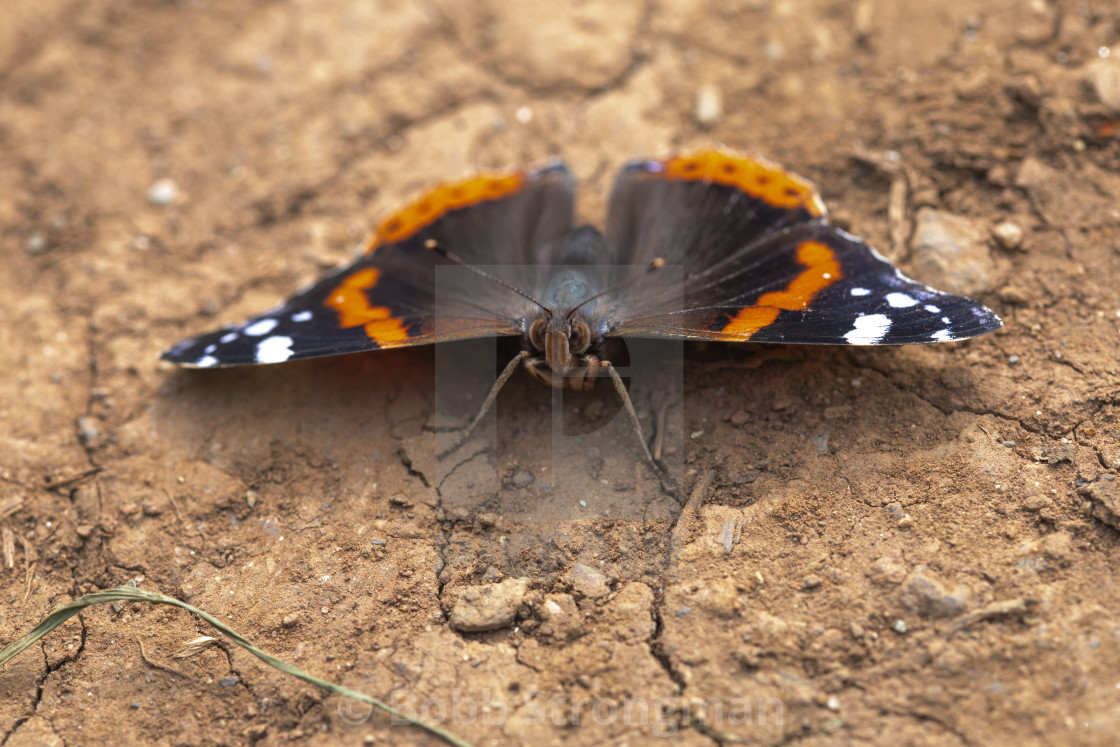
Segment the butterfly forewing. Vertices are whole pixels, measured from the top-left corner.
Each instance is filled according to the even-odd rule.
[[[529,272],[572,227],[574,198],[571,176],[563,164],[556,163],[535,171],[483,174],[461,182],[440,185],[380,222],[357,261],[328,275],[276,307],[243,323],[184,341],[162,354],[165,360],[196,367],[232,366],[284,361],[451,340],[520,334],[519,320],[525,313],[525,300],[499,285],[480,281],[469,273],[451,273],[436,297],[435,267],[449,262],[426,246],[432,240],[470,264],[513,267],[510,283],[528,282]]]
[[[630,164],[616,182],[608,225],[608,239],[618,244],[620,254],[638,265],[657,257],[681,268],[680,287],[672,288],[673,278],[652,276],[649,281],[625,288],[612,302],[613,335],[622,336],[816,344],[888,344],[921,343],[966,339],[995,330],[1002,325],[994,313],[972,300],[939,292],[906,278],[864,242],[826,223],[824,206],[811,184],[763,161],[711,151],[662,161],[641,161]]]

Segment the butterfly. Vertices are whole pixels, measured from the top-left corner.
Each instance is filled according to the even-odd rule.
[[[548,386],[586,390],[603,374],[610,377],[653,464],[623,381],[603,353],[617,338],[634,338],[839,345],[899,345],[963,340],[992,332],[1003,325],[994,312],[971,299],[940,292],[909,279],[864,241],[828,223],[826,208],[813,184],[762,159],[716,149],[628,162],[613,183],[605,230],[576,224],[574,180],[562,161],[531,170],[485,173],[436,186],[380,222],[351,264],[337,269],[274,308],[244,322],[182,341],[161,354],[165,361],[200,368],[252,365],[483,337],[519,336],[523,350],[504,369],[481,410],[453,451],[490,407],[502,385],[520,367]]]

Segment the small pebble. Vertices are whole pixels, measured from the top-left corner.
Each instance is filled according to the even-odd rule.
[[[1017,364],[1021,359],[1019,355],[1011,355],[1008,359],[1008,363],[1012,365]]]
[[[742,426],[752,421],[752,415],[748,411],[740,409],[733,414],[730,419],[730,422],[737,427]]]
[[[506,579],[500,583],[468,588],[463,590],[451,611],[449,622],[452,628],[460,632],[480,632],[493,630],[510,625],[514,620],[528,590],[528,578]]]
[[[915,227],[910,244],[914,257],[912,268],[923,280],[939,288],[946,288],[958,293],[977,294],[992,289],[997,276],[997,269],[989,251],[989,232],[976,222],[967,217],[926,207],[918,209],[915,215]]]
[[[177,186],[174,181],[168,178],[163,178],[155,182],[150,188],[148,192],[148,199],[153,205],[164,206],[169,205],[177,199],[178,193]]]
[[[991,231],[998,244],[1005,250],[1014,250],[1021,246],[1023,238],[1023,229],[1011,222],[1007,221],[1003,221],[995,226]]]
[[[739,524],[736,520],[732,519],[726,521],[722,526],[720,531],[718,540],[726,552],[731,553],[735,544],[739,541],[741,529]]]
[[[535,482],[535,477],[533,473],[524,469],[520,469],[515,472],[512,478],[512,483],[515,488],[524,488]]]
[[[894,624],[893,628],[897,633],[901,634],[905,634],[908,629],[906,624],[904,620],[898,619]]]
[[[819,587],[822,583],[821,577],[815,574],[810,574],[804,578],[802,585],[802,590],[811,590]]]
[[[575,563],[568,574],[568,581],[574,593],[587,598],[596,599],[606,596],[610,591],[610,585],[606,576],[596,569],[581,563]]]
[[[27,254],[33,256],[41,254],[47,249],[47,239],[44,233],[36,230],[31,232],[26,239],[25,250]]]
[[[1114,112],[1120,112],[1120,59],[1112,59],[1105,57],[1087,64],[1084,76],[1087,83],[1091,86],[1100,102]]]
[[[969,594],[966,587],[960,586],[950,591],[945,588],[945,584],[925,566],[918,566],[908,577],[899,592],[899,602],[905,610],[924,618],[948,618],[955,617],[965,612],[969,605]]]
[[[98,439],[100,431],[97,425],[97,421],[90,417],[82,416],[77,419],[80,440],[86,445],[90,445]]]
[[[374,538],[370,540],[371,545],[378,546],[384,546],[388,543],[385,539],[379,538]]]
[[[723,115],[722,94],[716,86],[708,84],[700,87],[697,92],[695,103],[694,115],[698,124],[705,128],[710,127],[719,121]]]
[[[299,618],[299,614],[294,612],[283,617],[281,621],[281,625],[286,628],[290,628],[295,626],[298,622]]]
[[[824,454],[828,453],[828,445],[829,433],[822,433],[817,435],[816,439],[817,441],[817,452],[820,454]]]
[[[239,684],[240,679],[236,676],[228,676],[220,678],[219,682],[220,685],[225,688],[231,688]]]

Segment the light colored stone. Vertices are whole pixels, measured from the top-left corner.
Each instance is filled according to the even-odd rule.
[[[572,591],[579,596],[592,599],[599,599],[610,593],[610,584],[605,575],[593,568],[581,563],[575,563],[568,573],[568,581]]]
[[[922,282],[942,290],[969,295],[989,290],[994,286],[996,269],[987,244],[987,232],[968,218],[930,208],[922,208],[917,212],[915,233],[912,243],[912,263],[916,277]]]
[[[1095,60],[1086,66],[1084,72],[1084,80],[1092,89],[1098,100],[1105,106],[1115,112],[1120,112],[1120,59],[1107,58]]]
[[[1013,250],[1019,248],[1022,244],[1024,233],[1022,228],[1013,222],[1007,221],[1003,221],[992,228],[992,234],[1001,247],[1007,250]]]
[[[498,629],[507,626],[513,622],[525,598],[529,583],[527,577],[518,579],[506,579],[500,583],[466,588],[460,592],[459,597],[452,609],[449,619],[451,627],[460,632],[480,632]]]
[[[721,92],[715,85],[707,84],[700,87],[697,91],[694,112],[694,116],[699,126],[707,128],[713,126],[722,118],[724,112]]]
[[[966,587],[958,587],[951,592],[946,591],[943,583],[925,566],[918,566],[906,579],[899,591],[899,601],[903,608],[922,617],[932,617],[937,618],[954,617],[963,613],[968,609],[970,596]]]
[[[582,625],[582,616],[572,596],[568,594],[549,594],[540,606],[539,612],[542,623],[539,630],[542,635],[549,636],[555,639],[566,640],[576,637],[580,632]]]

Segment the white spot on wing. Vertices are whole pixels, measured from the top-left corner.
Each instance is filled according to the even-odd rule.
[[[946,316],[942,316],[944,317],[941,317],[941,321],[946,324],[950,324],[951,322],[950,317]]]
[[[941,309],[935,305],[929,304],[923,306],[925,310],[931,313],[940,313]]]
[[[256,361],[259,363],[274,363],[286,361],[291,357],[292,353],[291,347],[292,341],[291,337],[281,336],[272,336],[261,341],[258,345],[256,351]]]
[[[204,352],[209,355],[215,352],[217,347],[216,344],[211,344],[206,346]]]
[[[935,332],[930,335],[931,339],[938,341],[949,341],[954,339],[952,332],[948,329],[943,329]]]
[[[194,362],[193,366],[202,367],[212,367],[218,364],[218,359],[210,355],[205,355]]]
[[[856,318],[852,329],[844,335],[849,344],[858,345],[866,345],[879,343],[885,336],[891,325],[891,320],[885,315],[879,314],[861,315]]]
[[[850,290],[850,296],[861,297],[869,295],[871,293],[870,289],[859,287],[855,287]]]
[[[291,320],[294,322],[304,322],[308,321],[313,317],[313,313],[309,310],[302,310],[304,311],[297,312],[291,315]]]
[[[263,318],[245,327],[243,331],[246,335],[253,336],[262,336],[272,331],[278,324],[277,320],[270,318]]]
[[[911,296],[900,292],[888,293],[885,298],[890,306],[894,308],[907,308],[915,305],[919,302]]]
[[[223,344],[227,344],[234,341],[234,340],[238,339],[239,335],[237,332],[230,332],[219,338],[219,342]]]

